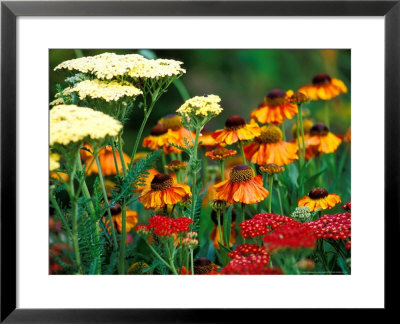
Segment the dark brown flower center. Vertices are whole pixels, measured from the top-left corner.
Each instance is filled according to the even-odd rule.
[[[261,129],[261,133],[259,137],[257,137],[257,140],[262,143],[277,143],[281,141],[282,139],[282,132],[278,127],[274,126],[263,126]]]
[[[168,128],[162,124],[156,124],[151,130],[151,135],[156,136],[160,136],[167,133],[168,132]]]
[[[321,123],[317,123],[313,125],[310,130],[310,135],[312,136],[316,135],[320,136],[324,136],[328,134],[329,133],[329,129],[328,128],[325,124]]]
[[[236,115],[229,117],[226,121],[225,126],[226,128],[231,130],[238,129],[246,125],[245,119],[242,117],[238,115]]]
[[[151,183],[151,189],[156,191],[160,191],[168,189],[173,185],[173,180],[171,176],[166,174],[158,174],[156,175],[155,175]]]
[[[202,257],[195,260],[194,261],[194,273],[197,274],[203,274],[211,272],[213,268],[212,262],[206,258],[204,257]]]
[[[169,129],[176,130],[180,129],[182,126],[181,121],[181,117],[177,115],[171,114],[172,115],[167,115],[158,122],[165,126]]]
[[[323,85],[328,84],[330,83],[332,79],[331,78],[328,74],[320,73],[313,77],[312,82],[315,85]]]
[[[120,212],[121,214],[121,207],[118,205],[112,205],[111,207],[110,205],[110,209],[111,215],[113,215],[114,216],[119,214]]]
[[[319,187],[318,187],[311,190],[308,195],[310,198],[315,200],[318,199],[324,198],[328,196],[328,191],[323,188]]]
[[[230,173],[230,177],[231,181],[236,182],[245,182],[249,181],[254,178],[254,172],[252,168],[250,166],[246,165],[237,165],[232,169]]]
[[[264,103],[271,107],[279,106],[280,105],[286,102],[286,92],[280,89],[273,89],[268,93],[264,99]]]

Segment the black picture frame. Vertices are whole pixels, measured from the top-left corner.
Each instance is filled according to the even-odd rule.
[[[385,197],[385,310],[393,309],[395,305],[393,294],[398,282],[398,276],[394,270],[394,259],[398,258],[397,243],[392,241],[399,237],[400,191],[399,157],[400,153],[400,63],[400,0],[394,1],[121,1],[103,1],[99,2],[83,1],[2,1],[1,6],[1,322],[10,323],[80,323],[99,322],[103,323],[116,322],[120,323],[135,322],[180,322],[184,323],[205,322],[223,322],[234,318],[239,314],[237,310],[226,310],[206,311],[182,309],[178,310],[132,309],[104,309],[100,310],[88,309],[16,309],[16,212],[17,208],[16,195],[16,84],[16,42],[17,38],[16,19],[20,16],[384,16],[385,24]],[[252,310],[252,317],[257,318],[263,310]],[[383,109],[383,107],[374,107],[370,109]],[[371,266],[373,266],[373,256],[371,256]]]

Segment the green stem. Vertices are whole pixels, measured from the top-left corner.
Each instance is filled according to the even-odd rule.
[[[153,95],[152,97],[152,101],[147,111],[146,103],[144,107],[145,114],[140,128],[137,136],[131,156],[131,163],[130,167],[134,166],[133,165],[134,156],[136,155],[139,143],[141,139],[144,128],[157,100],[157,94],[154,99]]]
[[[193,162],[196,166],[192,171],[192,202],[191,219],[194,219],[195,210],[197,199],[197,158],[198,144],[200,133],[200,127],[196,127],[196,134],[194,142],[193,155]]]
[[[278,183],[277,193],[278,195],[278,199],[280,207],[281,215],[284,215],[282,202],[281,197],[281,190],[279,185],[279,181]]]
[[[119,170],[116,154],[115,141],[113,138],[112,143],[112,150],[114,162],[116,171],[116,175],[119,176]]]
[[[243,160],[243,164],[247,164],[246,165],[248,164],[246,159],[245,156],[242,142],[243,141],[239,140],[239,146],[241,154]]]
[[[220,217],[221,211],[220,209],[217,210],[217,214],[218,230],[219,235],[222,245],[224,245],[224,242],[222,234],[221,225],[221,221]]]
[[[79,151],[78,152],[76,159],[76,165],[78,169],[78,170],[82,175],[81,184],[82,192],[86,200],[88,200],[88,206],[89,212],[92,218],[93,223],[95,228],[95,234],[94,236],[95,244],[98,245],[100,241],[99,236],[99,226],[95,210],[93,203],[91,199],[91,196],[89,191],[85,180],[85,176],[82,167]],[[101,274],[101,261],[100,250],[98,255],[96,255],[98,267],[97,268],[97,274]]]
[[[72,233],[70,228],[59,206],[55,196],[53,190],[50,190],[50,200],[60,219],[69,237],[72,238]]]
[[[269,195],[268,208],[270,214],[272,211],[272,202],[273,186],[273,175],[268,175],[269,187],[269,191],[270,191]]]
[[[325,120],[325,124],[328,128],[330,127],[329,118],[329,106],[328,101],[325,101],[324,104],[324,108]]]
[[[147,238],[144,239],[145,241],[148,246],[156,256],[159,260],[163,262],[165,266],[166,266],[172,271],[173,271],[169,263],[165,261],[153,247],[152,245],[148,243]]]
[[[224,165],[224,161],[222,158],[220,161],[220,167],[221,177],[221,181],[224,181],[225,180]]]
[[[126,166],[123,152],[122,143],[122,130],[118,135],[118,151],[120,156],[120,160],[122,165],[121,168],[122,168],[122,172],[124,176],[124,178],[127,174]]]
[[[191,272],[193,276],[194,274],[194,260],[193,253],[193,249],[190,249],[191,266]]]
[[[302,147],[301,145],[302,155],[303,166],[305,162],[305,143],[304,130],[303,123],[302,112],[301,105],[299,105],[298,110],[298,114],[300,126],[301,137]]]
[[[96,149],[94,153],[95,154],[95,158],[98,170],[98,174],[102,188],[103,196],[105,204],[109,205],[108,203],[108,199],[103,176],[101,165],[98,157],[98,153]],[[118,246],[116,235],[111,213],[110,206],[107,206],[107,211],[108,217],[111,227],[112,232],[113,244],[114,244],[113,249],[116,250]]]
[[[76,197],[73,197],[72,204],[72,236],[74,253],[75,253],[76,264],[78,268],[78,272],[79,274],[83,274],[83,270],[82,270],[80,254],[78,240],[78,226],[77,222],[78,212],[78,205],[76,199]]]
[[[121,208],[122,216],[122,226],[121,239],[120,246],[119,265],[119,273],[121,274],[125,274],[125,259],[126,243],[126,239],[127,235],[126,230],[126,205],[122,204]]]

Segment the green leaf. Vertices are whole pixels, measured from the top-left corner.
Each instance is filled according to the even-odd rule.
[[[312,176],[305,181],[305,187],[304,185],[305,191],[305,192],[309,192],[312,188],[314,188],[316,184],[315,183],[319,176],[323,174],[326,170],[327,169],[323,169]]]

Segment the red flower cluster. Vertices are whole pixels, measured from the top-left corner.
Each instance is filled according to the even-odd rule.
[[[350,240],[346,242],[345,248],[347,249],[351,249],[351,240]]]
[[[270,251],[281,248],[300,248],[302,247],[311,248],[315,247],[316,242],[317,238],[312,229],[308,226],[299,222],[292,221],[282,225],[269,234],[264,237],[264,245],[266,249]]]
[[[345,240],[351,237],[351,213],[340,213],[332,215],[324,215],[317,220],[304,223],[311,228],[317,237],[326,239],[331,238],[335,240]]]
[[[146,233],[150,231],[154,234],[158,236],[171,236],[171,235],[189,231],[189,225],[194,222],[192,219],[185,217],[180,217],[175,219],[164,216],[157,215],[150,218],[148,225],[138,225],[135,230],[140,233]]]
[[[233,262],[237,259],[230,261],[228,265],[221,270],[220,274],[229,275],[266,275],[283,274],[282,268],[276,266],[270,267],[265,267],[265,264],[256,262],[243,264],[238,262]]]
[[[260,236],[266,235],[266,234],[271,232],[273,229],[277,228],[283,224],[293,222],[298,223],[291,218],[286,216],[278,215],[270,213],[266,213],[264,214],[257,214],[251,219],[245,221],[240,224],[241,233],[244,238]]]
[[[264,247],[260,247],[255,244],[249,244],[245,243],[237,247],[235,251],[230,252],[228,256],[234,259],[229,262],[229,263],[222,271],[223,274],[267,274],[266,266],[269,262],[269,255]]]
[[[351,201],[349,201],[349,202],[342,206],[342,209],[347,211],[351,211]]]

